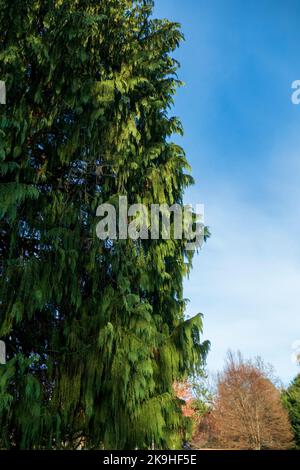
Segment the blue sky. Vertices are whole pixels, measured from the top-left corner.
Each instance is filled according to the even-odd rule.
[[[185,285],[185,294],[190,300],[187,312],[191,315],[201,311],[204,315],[204,335],[213,343],[208,360],[209,371],[221,369],[227,349],[240,350],[247,358],[259,355],[274,365],[279,376],[286,384],[299,370],[291,359],[293,342],[300,339],[300,107],[291,103],[291,83],[300,77],[300,2],[296,0],[183,0],[156,0],[155,15],[181,22],[186,40],[176,54],[181,64],[180,77],[187,85],[178,92],[174,113],[180,117],[185,129],[185,135],[180,141],[192,166],[196,184],[186,194],[186,203],[204,203],[206,222],[211,228],[212,238],[195,259],[193,272]]]

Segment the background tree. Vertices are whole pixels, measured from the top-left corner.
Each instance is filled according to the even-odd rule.
[[[212,413],[214,432],[219,447],[235,449],[251,449],[255,450],[268,449],[289,449],[292,445],[292,434],[287,412],[283,407],[280,398],[280,393],[268,376],[261,360],[257,364],[250,361],[244,361],[240,354],[235,358],[233,354],[229,353],[225,368],[218,378],[217,393],[214,409]]]
[[[291,423],[295,438],[295,444],[297,449],[300,449],[300,375],[298,375],[293,381],[286,391],[283,391],[282,395],[282,399],[283,403],[289,414],[290,421]]]
[[[208,418],[211,412],[213,396],[212,395],[208,378],[203,370],[203,373],[182,382],[181,383],[177,382],[174,384],[174,388],[176,395],[182,402],[182,412],[184,417],[188,419],[185,436],[185,441],[191,444],[195,448],[202,447],[203,442],[207,442],[208,439],[207,432],[204,433],[203,427],[207,427],[208,422]]]
[[[209,343],[199,343],[202,326],[201,314],[186,322],[182,283],[191,266],[192,253],[185,250],[185,240],[108,240],[101,243],[96,236],[96,208],[103,202],[117,203],[119,195],[127,195],[130,203],[182,204],[184,188],[192,182],[184,151],[170,140],[171,134],[183,132],[180,122],[168,114],[179,82],[176,75],[178,64],[170,55],[182,38],[178,24],[152,18],[152,0],[0,0],[0,76],[7,86],[7,103],[0,110],[0,336],[7,344],[7,365],[0,365],[0,448],[75,448],[79,442],[89,448],[118,449],[155,446],[159,448],[180,448],[183,422],[180,404],[173,390],[174,381],[183,379],[201,368]]]
[[[214,403],[215,387],[215,382],[212,376],[205,373],[197,377],[197,379],[193,383],[193,393],[194,397],[193,406],[196,416],[191,443],[192,448],[199,449],[209,447],[214,448],[214,438],[213,421],[211,417]]]
[[[175,382],[174,386],[174,390],[176,395],[182,402],[182,412],[184,416],[193,418],[195,414],[195,411],[193,405],[194,398],[193,393],[192,387],[189,381],[187,380],[186,380],[182,382]]]
[[[183,437],[183,441],[188,444],[193,434],[193,432],[197,422],[197,415],[193,405],[194,399],[191,383],[187,379],[182,382],[174,382],[174,389],[176,397],[180,400],[183,419],[185,423],[184,428]]]

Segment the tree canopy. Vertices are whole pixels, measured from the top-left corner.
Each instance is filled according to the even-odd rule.
[[[192,181],[183,149],[172,142],[171,135],[182,133],[181,122],[169,114],[179,82],[176,73],[179,64],[171,57],[183,37],[178,24],[152,18],[153,1],[139,0],[0,0],[0,79],[6,82],[7,104],[0,106],[0,338],[6,342],[7,363],[0,366],[0,448],[103,448],[110,449],[141,448],[174,448],[180,446],[184,422],[180,403],[173,390],[173,381],[184,379],[201,368],[208,348],[208,342],[201,343],[202,321],[200,314],[186,321],[182,283],[191,266],[193,253],[186,251],[184,240],[99,240],[96,235],[96,208],[105,201],[115,204],[120,195],[127,195],[129,202],[183,204],[183,191]]]
[[[289,414],[289,416],[295,437],[295,444],[298,449],[300,449],[300,373],[293,381],[289,387],[283,392],[282,397],[283,403]]]
[[[236,357],[230,352],[223,372],[218,376],[217,391],[214,407],[209,420],[211,425],[209,429],[217,446],[224,448],[261,450],[266,449],[288,449],[292,447],[293,438],[290,424],[286,410],[283,408],[280,397],[280,392],[271,380],[267,368],[260,359],[256,361],[245,361],[240,354]]]

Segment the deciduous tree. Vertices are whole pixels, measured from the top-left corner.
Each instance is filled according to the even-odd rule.
[[[293,381],[289,387],[282,393],[282,397],[283,403],[289,414],[290,419],[295,438],[295,443],[297,448],[300,449],[300,375],[298,375]]]

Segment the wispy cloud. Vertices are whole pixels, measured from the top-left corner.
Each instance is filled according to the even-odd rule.
[[[186,296],[191,300],[188,311],[191,315],[200,311],[204,313],[205,336],[212,341],[212,348],[207,364],[213,369],[221,369],[227,348],[239,349],[247,356],[262,355],[265,360],[273,363],[282,379],[287,383],[298,371],[291,359],[293,342],[300,337],[300,106],[292,106],[290,97],[292,80],[300,79],[300,56],[296,45],[300,40],[299,20],[300,6],[297,0],[278,2],[267,0],[244,2],[237,0],[190,0],[189,5],[179,0],[161,0],[157,4],[157,13],[182,22],[187,41],[177,54],[182,66],[180,76],[188,85],[176,97],[176,113],[182,118],[186,133],[181,143],[187,152],[197,184],[186,196],[187,202],[204,202],[207,222],[211,227],[213,236],[194,262],[194,269],[185,285]]]
[[[297,372],[296,365],[291,362],[292,343],[300,337],[300,258],[299,227],[300,206],[298,194],[289,190],[294,181],[300,181],[300,166],[292,156],[300,150],[300,141],[291,143],[288,138],[288,144],[280,149],[270,160],[269,172],[265,176],[265,197],[269,200],[269,204],[257,204],[256,197],[252,202],[245,193],[242,182],[229,182],[215,181],[216,192],[206,195],[206,221],[211,227],[213,236],[194,262],[194,269],[185,287],[186,296],[191,299],[188,310],[191,315],[201,310],[205,315],[205,336],[211,340],[212,346],[207,365],[213,369],[221,369],[227,349],[239,349],[248,356],[261,355],[266,360],[274,364],[281,378],[287,383]]]

